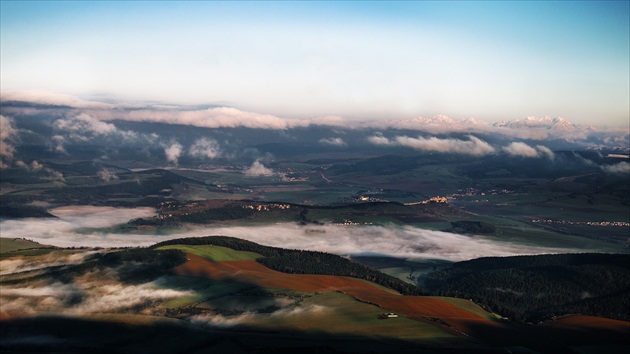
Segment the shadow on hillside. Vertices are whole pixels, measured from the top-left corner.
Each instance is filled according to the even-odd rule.
[[[624,349],[620,352],[630,349],[630,333],[627,329],[611,328],[605,328],[587,329],[578,327],[566,328],[541,327],[540,325],[527,325],[508,322],[504,322],[499,327],[491,323],[462,321],[461,326],[466,329],[467,334],[493,347],[524,347],[539,353],[578,353],[577,347],[589,345],[595,348],[603,348],[611,345],[617,348]]]
[[[0,350],[4,353],[92,353],[179,353],[361,353],[469,353],[473,352],[486,353],[497,353],[502,351],[492,349],[466,348],[436,348],[398,340],[384,340],[359,336],[343,335],[310,334],[297,332],[265,332],[254,329],[241,327],[237,330],[202,329],[186,323],[159,323],[151,325],[130,324],[62,317],[35,317],[0,321]]]

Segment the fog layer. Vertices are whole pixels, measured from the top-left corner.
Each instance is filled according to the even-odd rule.
[[[59,218],[7,220],[1,222],[0,227],[3,237],[23,237],[45,244],[66,247],[77,246],[106,247],[129,246],[147,246],[168,239],[215,235],[233,236],[269,246],[320,251],[344,255],[365,255],[374,254],[408,258],[427,258],[460,261],[486,256],[505,256],[531,254],[575,252],[580,250],[575,249],[542,247],[502,241],[494,237],[468,236],[429,230],[408,226],[351,226],[335,225],[306,227],[291,223],[249,227],[217,227],[207,226],[178,230],[165,235],[126,233],[110,231],[96,231],[87,228],[108,228],[138,217],[147,217],[154,214],[154,210],[149,208],[119,209],[108,207],[75,207],[56,208],[50,211]]]

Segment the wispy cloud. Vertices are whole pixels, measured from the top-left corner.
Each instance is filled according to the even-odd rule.
[[[14,155],[16,149],[14,145],[17,139],[17,129],[15,128],[15,124],[12,118],[0,115],[0,168],[4,168],[10,165]]]
[[[137,144],[141,142],[153,144],[159,139],[159,135],[151,134],[138,133],[134,131],[121,129],[117,128],[114,124],[97,119],[93,114],[81,113],[80,114],[67,116],[56,119],[52,124],[54,129],[55,135],[52,136],[49,143],[50,150],[59,153],[68,154],[66,144],[74,142],[88,142],[96,138],[106,139],[113,142],[127,144]]]
[[[28,164],[21,160],[15,162],[16,167],[25,169],[32,172],[36,172],[41,170],[45,167],[34,159],[30,164]]]
[[[113,275],[101,270],[82,279],[77,279],[69,283],[59,283],[36,285],[28,287],[21,287],[3,286],[1,313],[29,315],[36,314],[40,315],[50,313],[55,314],[78,315],[114,311],[127,309],[140,305],[148,305],[155,301],[162,301],[179,297],[190,296],[193,292],[187,291],[160,288],[160,280],[136,285],[125,285],[117,281]]]
[[[630,174],[630,163],[623,161],[625,162],[620,162],[616,164],[608,165],[603,165],[599,167],[605,172],[609,174],[617,174],[622,175],[626,174],[626,175]]]
[[[109,182],[113,180],[118,180],[119,178],[114,171],[109,170],[111,169],[104,168],[100,170],[99,170],[97,174],[98,177],[105,182]]]
[[[341,146],[346,146],[347,144],[342,138],[336,137],[333,137],[329,138],[323,138],[319,140],[319,143],[324,145]]]
[[[503,147],[503,151],[512,156],[515,156],[529,158],[533,158],[546,157],[553,160],[555,156],[553,152],[548,148],[542,145],[538,145],[534,148],[522,142],[513,142],[507,146]]]
[[[409,147],[418,150],[431,152],[465,154],[468,155],[481,156],[491,154],[495,152],[495,148],[486,142],[474,136],[469,135],[467,140],[456,139],[452,138],[422,137],[415,138],[404,136],[398,136],[390,140],[382,136],[375,135],[367,138],[372,144],[381,145],[389,145]]]
[[[202,138],[197,140],[193,143],[189,149],[189,154],[196,157],[204,157],[209,159],[213,159],[221,156],[221,149],[217,141],[213,139],[206,138]]]
[[[28,164],[21,160],[15,161],[15,167],[24,169],[30,172],[36,173],[37,172],[44,171],[47,176],[46,178],[50,180],[57,181],[66,181],[62,173],[45,166],[34,159],[30,164]]]
[[[57,129],[69,132],[82,140],[85,135],[91,135],[96,136],[114,134],[118,129],[112,124],[101,121],[87,114],[83,113],[75,116],[56,120],[54,125]]]
[[[65,154],[67,154],[67,151],[65,147],[65,143],[66,139],[61,135],[55,135],[51,137],[50,145],[50,149],[55,152]]]

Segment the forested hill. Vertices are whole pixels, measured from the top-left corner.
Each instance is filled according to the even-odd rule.
[[[584,254],[569,254],[482,258],[453,264],[451,268],[433,273],[425,283],[425,287],[434,294],[472,299],[477,302],[502,315],[518,321],[534,322],[560,315],[576,314],[591,315],[626,320],[630,320],[630,254],[604,254],[586,253]]]
[[[258,262],[272,269],[286,273],[299,274],[313,274],[347,276],[367,280],[395,290],[406,295],[419,295],[423,293],[420,288],[396,278],[339,256],[322,252],[295,250],[264,246],[248,241],[236,238],[224,236],[209,236],[168,240],[150,247],[157,248],[162,246],[183,244],[188,245],[213,245],[230,248],[235,250],[252,252],[260,254],[265,257],[257,259]]]

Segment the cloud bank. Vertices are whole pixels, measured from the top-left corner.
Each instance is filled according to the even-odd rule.
[[[106,103],[82,100],[74,96],[38,91],[12,91],[7,93],[3,91],[1,99],[5,102],[19,103],[3,108],[3,115],[7,112],[18,115],[36,114],[43,111],[66,117],[74,115],[80,121],[59,123],[70,129],[86,130],[101,134],[108,133],[107,125],[92,124],[82,113],[103,122],[117,120],[171,124],[188,125],[206,128],[233,128],[238,127],[280,130],[313,126],[339,127],[348,129],[411,130],[437,135],[454,133],[476,135],[484,134],[503,137],[510,139],[543,141],[552,140],[583,144],[592,147],[601,146],[627,148],[630,141],[630,129],[626,127],[611,128],[576,125],[561,117],[528,117],[491,123],[475,118],[454,119],[443,115],[394,120],[378,119],[368,120],[348,119],[334,115],[308,118],[286,118],[263,113],[244,111],[234,107],[196,107],[158,104],[126,103]],[[319,141],[323,144],[342,146],[337,138],[325,138]],[[429,144],[421,141],[413,144]]]
[[[118,311],[131,308],[140,305],[146,305],[156,301],[160,301],[192,295],[191,291],[186,291],[160,288],[160,280],[137,285],[124,285],[118,282],[113,275],[101,271],[96,274],[90,274],[86,277],[80,278],[70,283],[57,283],[26,287],[3,286],[3,290],[0,296],[2,300],[2,306],[0,314],[41,315],[47,313],[51,314],[78,315]]]
[[[443,259],[453,261],[458,261],[487,256],[505,256],[525,254],[558,253],[577,251],[573,249],[540,247],[499,241],[495,239],[477,236],[473,237],[409,227],[391,227],[375,226],[347,227],[339,225],[331,225],[305,228],[292,223],[253,227],[200,227],[179,230],[171,234],[163,235],[136,234],[132,235],[100,231],[91,231],[85,228],[108,228],[135,218],[153,216],[156,212],[151,208],[121,209],[106,207],[75,207],[54,208],[51,212],[59,219],[41,219],[7,220],[0,222],[3,237],[25,237],[41,243],[65,247],[76,246],[99,246],[103,247],[126,246],[147,246],[167,239],[213,235],[221,235],[237,237],[270,246],[328,252],[342,255],[377,254],[401,257]],[[315,228],[319,232],[312,232]]]
[[[482,156],[494,153],[495,149],[488,143],[474,136],[469,135],[467,140],[463,140],[451,138],[443,138],[431,137],[427,138],[421,137],[415,138],[404,136],[397,136],[391,140],[382,136],[369,136],[368,141],[376,145],[385,145],[409,147],[416,150],[432,152],[447,153],[453,153],[477,156]]]

